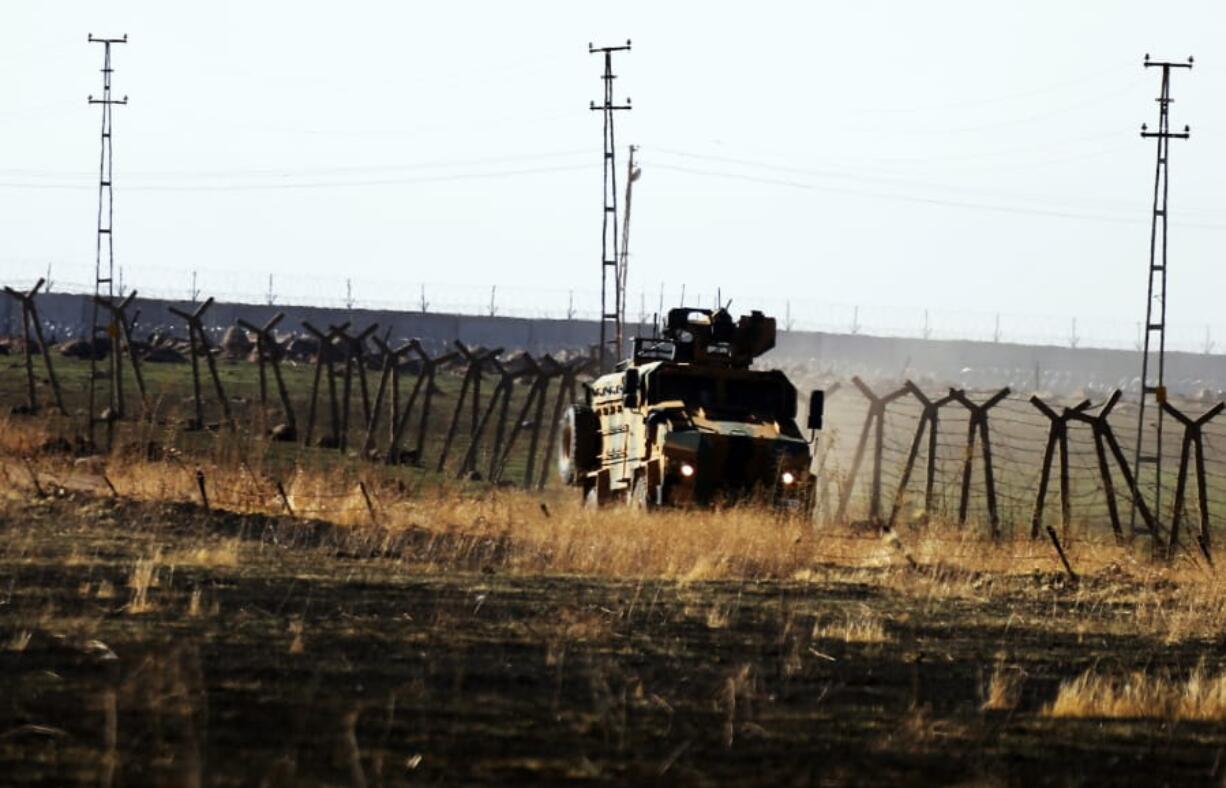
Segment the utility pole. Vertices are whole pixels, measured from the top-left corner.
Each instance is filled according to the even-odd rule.
[[[427,313],[429,305],[426,296],[426,291],[424,283],[420,287],[420,310],[423,314]]]
[[[346,309],[351,311],[354,306],[354,301],[352,291],[351,279],[347,278],[346,281],[346,290],[345,303]]]
[[[617,275],[618,303],[620,311],[618,318],[617,345],[619,355],[615,357],[615,361],[620,359],[625,321],[625,315],[627,284],[628,255],[630,232],[631,205],[634,182],[638,180],[641,170],[635,165],[635,154],[638,146],[630,145],[627,169],[627,180],[625,190],[625,212],[622,221],[622,234]]]
[[[87,434],[90,445],[94,445],[95,425],[98,415],[96,411],[97,349],[100,336],[116,337],[118,328],[113,319],[104,326],[100,321],[99,301],[104,299],[109,305],[114,299],[113,190],[112,153],[112,108],[116,105],[127,105],[128,97],[113,99],[111,94],[112,80],[111,49],[113,44],[127,43],[127,34],[120,38],[96,37],[89,33],[87,42],[103,44],[104,53],[102,72],[103,78],[103,91],[100,98],[88,97],[88,104],[101,106],[101,126],[98,211],[96,229],[96,249],[95,288],[89,340],[90,374],[88,394]],[[118,411],[117,388],[120,384],[116,353],[112,352],[108,354],[110,387],[108,421]]]
[[[603,202],[601,260],[601,308],[598,362],[601,373],[608,371],[622,354],[622,317],[624,310],[619,269],[617,203],[614,120],[614,112],[631,109],[630,98],[623,104],[614,103],[612,57],[614,52],[631,50],[631,41],[627,40],[625,46],[595,47],[589,42],[589,54],[602,53],[604,58],[604,96],[602,105],[590,102],[590,110],[603,112],[604,146],[603,151]],[[613,294],[609,298],[610,274],[612,278]]]
[[[1139,490],[1144,494],[1144,466],[1152,466],[1153,494],[1151,511],[1160,519],[1162,486],[1161,465],[1163,426],[1163,404],[1167,400],[1164,380],[1167,277],[1168,177],[1169,142],[1172,138],[1189,139],[1190,127],[1185,126],[1183,132],[1171,132],[1169,128],[1170,81],[1171,70],[1177,68],[1191,69],[1193,62],[1191,57],[1184,63],[1150,60],[1148,53],[1144,60],[1144,68],[1161,68],[1158,129],[1151,132],[1144,123],[1141,128],[1141,137],[1156,139],[1156,160],[1149,255],[1147,299],[1143,338],[1141,388],[1134,459],[1134,477]],[[1149,442],[1145,441],[1147,404],[1152,400],[1156,413],[1156,423]],[[1135,534],[1137,506],[1135,500],[1131,506],[1130,527]]]
[[[266,304],[271,307],[275,302],[274,283],[273,275],[271,272],[268,276],[268,282],[266,296]]]
[[[190,300],[192,304],[196,303],[199,297],[200,292],[197,286],[197,271],[193,270],[191,273]]]

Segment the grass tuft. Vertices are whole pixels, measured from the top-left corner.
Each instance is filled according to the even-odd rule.
[[[889,642],[891,638],[881,619],[866,612],[854,618],[849,614],[842,619],[815,623],[812,635],[816,640],[832,640],[847,643],[876,644]]]
[[[1201,663],[1185,679],[1166,674],[1151,675],[1138,670],[1120,674],[1101,674],[1089,669],[1074,679],[1061,684],[1056,699],[1043,710],[1045,716],[1063,718],[1165,719],[1170,720],[1226,721],[1226,672],[1209,673]]]

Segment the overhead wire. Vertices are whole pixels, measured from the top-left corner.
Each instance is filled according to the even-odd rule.
[[[967,201],[819,184],[800,180],[759,176],[748,174],[690,167],[661,163],[652,163],[653,169],[712,178],[742,181],[809,191],[852,195],[903,202],[997,213],[1083,220],[1117,224],[1138,225],[1147,223],[1144,217],[1129,217],[1104,214]],[[1187,228],[1226,232],[1226,225],[1209,223],[1172,221],[1172,225]]]
[[[598,167],[598,163],[492,171],[460,173],[411,177],[310,181],[289,181],[258,183],[171,185],[130,184],[124,186],[125,191],[185,192],[252,191],[296,189],[345,188],[355,187],[386,186],[492,179],[520,176],[589,170]],[[92,186],[71,184],[0,181],[0,188],[57,189],[73,190],[96,189]]]

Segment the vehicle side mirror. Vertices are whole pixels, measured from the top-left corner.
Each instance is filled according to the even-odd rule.
[[[813,430],[821,430],[823,425],[824,403],[824,391],[820,390],[813,390],[810,395],[807,422],[808,429]]]
[[[624,374],[623,391],[623,405],[627,408],[637,408],[639,405],[639,369],[631,368],[625,370]]]

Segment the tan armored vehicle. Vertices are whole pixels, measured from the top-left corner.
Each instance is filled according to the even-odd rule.
[[[565,414],[559,451],[559,468],[564,481],[583,490],[586,503],[598,505],[620,500],[644,507],[667,505],[713,505],[750,500],[803,511],[811,507],[815,481],[810,469],[812,439],[806,440],[796,425],[797,391],[780,370],[750,370],[752,361],[775,345],[775,320],[755,311],[735,322],[726,310],[671,309],[661,336],[634,339],[633,356],[587,386],[585,403],[573,405]],[[821,428],[823,394],[816,390],[811,395],[807,426],[812,432]]]

